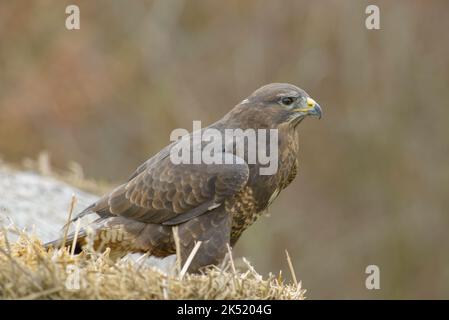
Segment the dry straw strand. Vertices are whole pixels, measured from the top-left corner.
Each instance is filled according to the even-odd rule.
[[[39,239],[19,231],[19,240],[8,244],[4,236],[7,230],[0,230],[0,299],[304,299],[304,291],[296,286],[282,284],[275,277],[264,278],[244,259],[248,269],[244,274],[231,265],[231,259],[224,268],[214,267],[206,269],[202,274],[188,274],[188,269],[201,246],[200,242],[196,243],[179,273],[171,275],[130,259],[116,261],[109,259],[108,252],[100,254],[85,249],[81,255],[72,255],[71,249],[66,247],[46,250]],[[74,275],[66,270],[69,264],[78,272],[79,288],[74,290],[66,286]]]

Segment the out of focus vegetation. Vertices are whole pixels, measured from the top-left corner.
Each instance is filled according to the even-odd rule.
[[[82,165],[87,177],[116,183],[127,177],[135,167],[167,144],[171,130],[180,127],[190,129],[193,120],[202,120],[205,125],[215,121],[256,88],[270,82],[291,82],[305,89],[324,108],[324,118],[320,121],[308,120],[301,124],[302,146],[300,175],[282,194],[263,218],[245,233],[237,246],[237,255],[245,255],[264,273],[285,268],[284,248],[291,253],[296,270],[312,298],[438,298],[449,297],[449,164],[449,1],[225,1],[56,1],[0,1],[0,152],[6,160],[18,162],[43,150],[51,153],[53,165],[61,168],[74,161]],[[77,3],[81,10],[81,31],[68,31],[65,27],[65,6]],[[376,3],[381,9],[381,31],[365,29],[365,6]],[[365,267],[371,264],[379,265],[381,273],[381,290],[368,291],[365,287]]]

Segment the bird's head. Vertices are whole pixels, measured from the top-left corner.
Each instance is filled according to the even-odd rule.
[[[321,118],[322,112],[320,105],[313,100],[305,91],[293,85],[285,83],[273,83],[264,86],[258,89],[245,99],[237,106],[241,110],[248,108],[268,116],[278,125],[285,123],[289,123],[295,126],[307,116]]]

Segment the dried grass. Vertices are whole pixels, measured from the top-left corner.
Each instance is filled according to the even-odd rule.
[[[8,163],[8,164],[0,162],[1,165],[18,170],[28,169],[38,173],[44,176],[51,177],[67,183],[86,192],[98,195],[103,194],[111,189],[114,185],[101,181],[86,178],[83,169],[80,164],[73,162],[68,163],[67,168],[64,169],[60,168],[55,168],[51,163],[51,155],[46,151],[42,151],[37,155],[36,159],[26,158],[22,161],[22,164],[15,164]]]
[[[232,257],[220,268],[211,268],[203,274],[181,274],[167,275],[158,270],[140,263],[127,260],[113,261],[108,257],[108,251],[102,254],[86,251],[74,257],[67,248],[46,251],[39,240],[31,236],[15,230],[21,236],[15,244],[9,243],[5,230],[0,230],[0,299],[7,299],[304,299],[305,290],[302,289],[300,283],[291,285],[284,284],[281,274],[276,277],[272,275],[265,279],[244,259],[248,270],[242,272],[235,271]]]
[[[295,280],[295,284],[285,284],[281,273],[277,276],[270,274],[265,280],[244,257],[242,270],[237,270],[229,246],[227,258],[222,266],[208,269],[204,274],[187,274],[188,262],[181,266],[179,253],[173,274],[169,275],[142,263],[145,255],[136,261],[123,259],[119,261],[109,260],[108,251],[101,253],[86,250],[76,256],[67,248],[46,251],[39,239],[17,229],[13,224],[6,229],[0,229],[0,299],[289,299],[304,299],[305,290],[301,288],[301,282],[297,283],[292,264],[288,256],[288,263]],[[24,164],[26,168],[35,170],[43,175],[52,176],[82,189],[100,194],[107,190],[108,185],[84,178],[81,167],[73,165],[75,169],[69,171],[58,171],[50,166],[48,153],[42,152],[36,161],[28,159]],[[12,244],[7,239],[8,232],[19,234],[19,240]],[[72,200],[67,220],[71,218],[75,199]],[[202,242],[198,242],[190,256],[192,259]],[[179,246],[176,227],[173,229],[175,241]]]

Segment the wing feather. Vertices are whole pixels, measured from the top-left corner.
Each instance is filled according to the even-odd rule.
[[[168,156],[158,155],[151,159],[138,168],[129,181],[103,197],[95,204],[89,207],[89,212],[98,212],[102,217],[119,216],[138,221],[148,223],[171,225],[182,223],[220,206],[227,198],[237,193],[246,185],[250,171],[245,163],[234,161],[238,164],[221,165],[191,164],[173,164]]]

